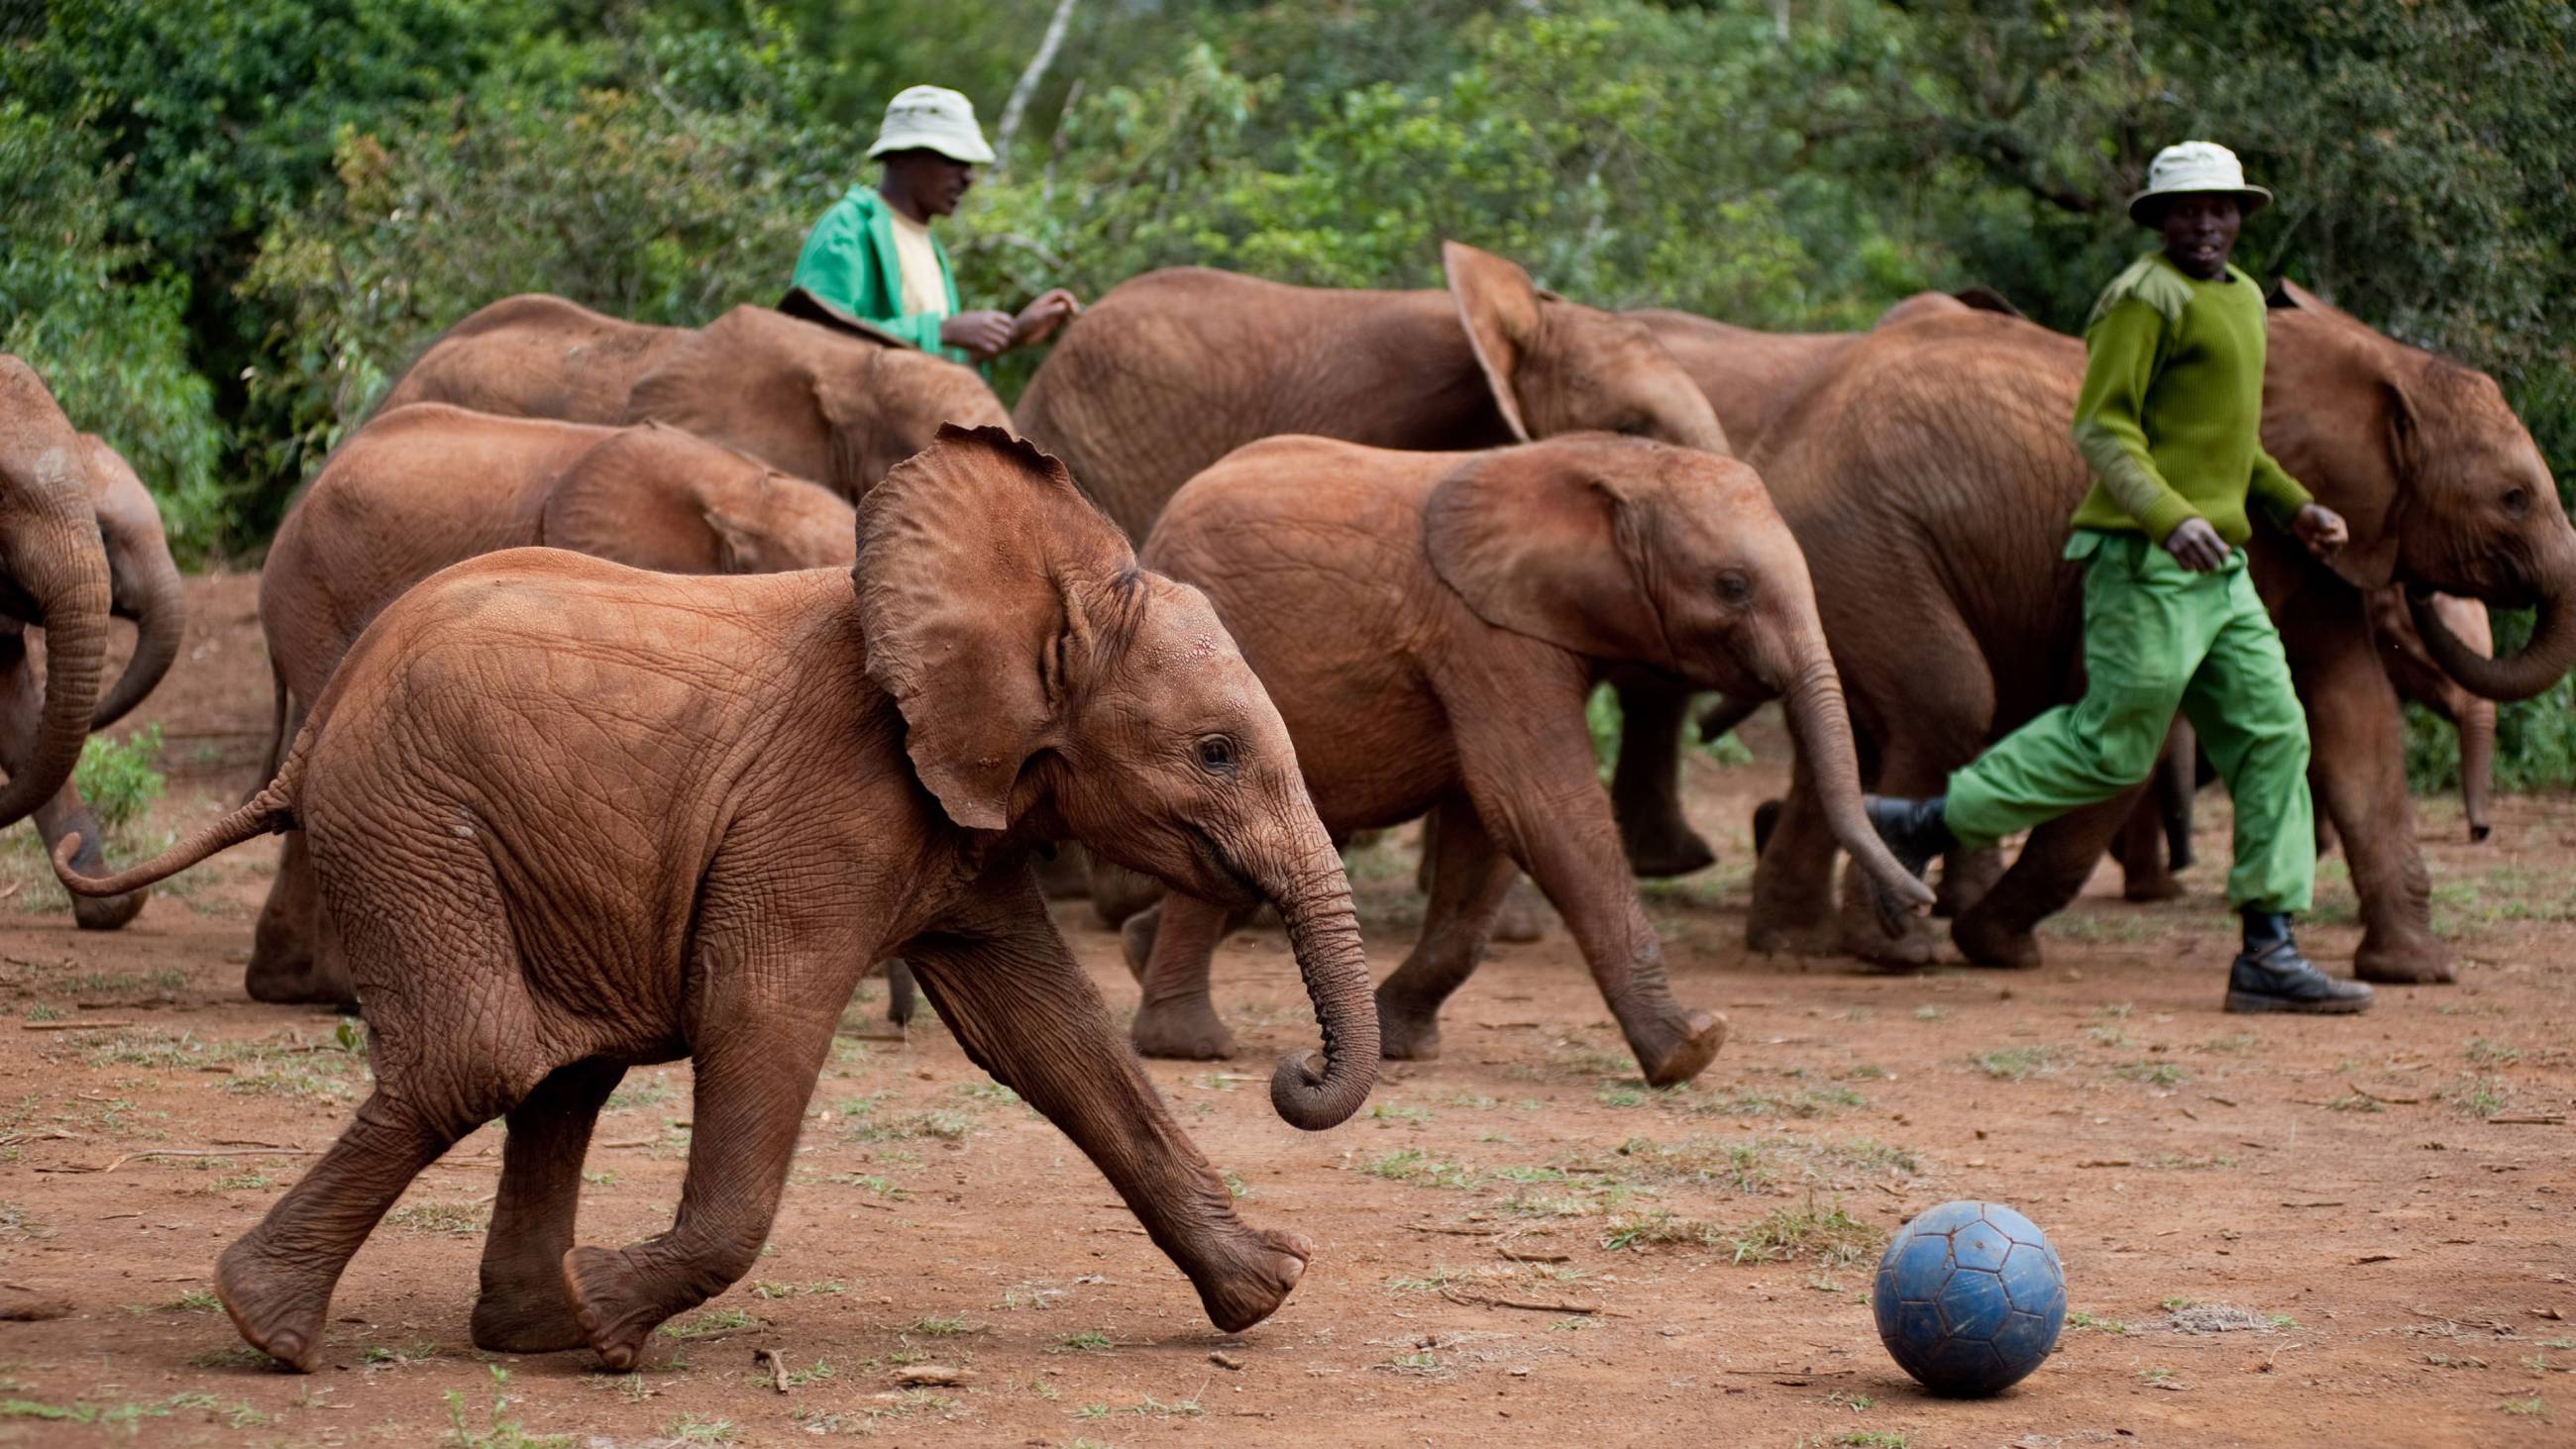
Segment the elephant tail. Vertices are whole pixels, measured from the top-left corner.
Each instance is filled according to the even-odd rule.
[[[58,879],[73,895],[98,898],[117,896],[160,881],[250,838],[296,827],[294,800],[310,734],[298,737],[274,779],[229,814],[207,824],[151,860],[109,876],[86,876],[76,871],[71,863],[84,844],[80,832],[69,833],[57,846],[51,859]]]

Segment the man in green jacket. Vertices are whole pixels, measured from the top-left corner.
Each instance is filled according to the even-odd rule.
[[[1899,857],[1918,870],[1953,847],[1979,848],[2146,782],[2177,707],[2194,727],[2235,801],[2235,850],[2227,897],[2243,918],[2243,949],[2233,962],[2224,1006],[2231,1012],[2355,1013],[2371,1003],[2367,985],[2325,976],[2299,953],[2289,919],[2310,907],[2315,863],[2307,729],[2279,638],[2248,574],[2249,506],[2324,559],[2346,542],[2346,527],[2261,448],[2259,431],[2265,351],[2265,302],[2254,282],[2227,263],[2244,214],[2269,201],[2269,192],[2246,184],[2234,153],[2208,142],[2185,142],[2159,152],[2129,209],[2133,220],[2162,234],[2163,248],[2126,268],[2099,297],[2086,328],[2087,368],[2072,424],[2075,440],[2098,479],[2075,513],[2066,558],[2084,561],[2086,695],[2037,716],[1950,777],[1946,796],[1923,800],[1870,799],[1871,820]]]
[[[995,159],[977,125],[967,96],[934,86],[913,86],[895,96],[867,156],[884,164],[876,186],[854,185],[808,233],[791,284],[832,309],[871,323],[923,349],[980,364],[1005,351],[1042,342],[1082,309],[1069,290],[1050,290],[1016,315],[990,310],[962,311],[948,257],[930,228],[933,219],[952,214],[974,181],[973,167]]]

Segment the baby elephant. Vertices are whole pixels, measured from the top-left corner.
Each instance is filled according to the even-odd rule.
[[[277,694],[272,772],[295,730],[294,712],[315,701],[366,624],[409,587],[448,565],[504,548],[544,544],[663,572],[733,574],[850,565],[856,544],[852,506],[821,487],[664,424],[612,427],[493,416],[439,404],[417,404],[382,413],[336,450],[280,526],[261,577],[260,616]],[[289,831],[255,935],[244,987],[255,1000],[356,1006],[352,984],[320,917],[301,831]]]
[[[1025,861],[1037,844],[1066,837],[1226,907],[1272,900],[1286,919],[1324,1037],[1323,1057],[1284,1060],[1271,1089],[1282,1118],[1309,1130],[1339,1124],[1364,1102],[1380,1057],[1368,976],[1343,870],[1305,792],[1286,728],[1201,594],[1147,571],[1056,463],[1000,429],[946,429],[861,505],[857,590],[839,569],[736,578],[651,574],[552,549],[499,552],[443,571],[385,609],[341,665],[270,786],[147,866],[101,881],[56,870],[79,893],[129,891],[255,835],[297,825],[307,833],[322,900],[368,1006],[377,1087],[328,1154],[219,1260],[215,1288],[245,1338],[289,1366],[313,1368],[337,1276],[412,1177],[478,1124],[506,1114],[509,1129],[472,1327],[477,1346],[524,1353],[589,1345],[611,1369],[631,1369],[654,1327],[736,1282],[768,1237],[806,1105],[852,987],[869,963],[900,952],[969,1056],[1056,1123],[1101,1169],[1228,1332],[1270,1315],[1304,1271],[1305,1240],[1251,1228],[1163,1105],[1048,917]],[[572,1244],[580,1169],[598,1109],[630,1064],[693,1060],[694,1134],[677,1217],[669,1231],[619,1250]]]
[[[1477,964],[1517,864],[1537,881],[1573,934],[1649,1082],[1665,1086],[1695,1077],[1723,1044],[1723,1020],[1676,1003],[1598,778],[1585,718],[1585,696],[1609,668],[1641,667],[1699,688],[1781,696],[1841,839],[1884,891],[1890,922],[1931,896],[1888,855],[1863,817],[1851,735],[1801,552],[1751,469],[1709,452],[1591,433],[1474,454],[1398,452],[1303,436],[1244,446],[1189,482],[1167,506],[1143,551],[1150,566],[1205,589],[1287,721],[1322,821],[1337,837],[1433,812],[1436,843],[1428,914],[1413,953],[1377,990],[1382,1038],[1389,1058],[1436,1056],[1439,1007]],[[1144,996],[1133,1038],[1149,1055],[1221,1055],[1231,1044],[1208,999],[1208,956],[1228,926],[1225,906],[1174,896],[1131,929],[1131,964],[1142,961]]]

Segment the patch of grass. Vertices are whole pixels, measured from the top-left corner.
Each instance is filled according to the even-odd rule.
[[[0,1237],[44,1238],[52,1235],[52,1230],[30,1217],[24,1205],[0,1201]]]
[[[2474,1065],[2491,1067],[2509,1065],[2520,1061],[2523,1054],[2519,1049],[2501,1046],[2484,1038],[2473,1038],[2467,1046],[2464,1053],[2468,1061]]]
[[[1020,1096],[1006,1085],[989,1080],[956,1084],[951,1090],[955,1094],[987,1106],[1008,1106],[1021,1102]]]
[[[987,1325],[969,1323],[962,1319],[930,1317],[918,1318],[900,1330],[903,1334],[933,1337],[956,1337],[986,1332]]]
[[[485,1231],[490,1221],[489,1205],[422,1203],[403,1206],[387,1215],[387,1222],[411,1232],[464,1235]]]
[[[685,1323],[667,1322],[659,1326],[658,1333],[675,1340],[688,1341],[757,1326],[763,1322],[748,1311],[727,1308],[706,1310]]]
[[[1948,1018],[1949,1012],[1940,1006],[1927,1004],[1917,1007],[1912,1016],[1918,1021],[1933,1022]]]
[[[753,1282],[751,1289],[755,1296],[769,1300],[776,1300],[799,1296],[839,1295],[846,1292],[845,1286],[836,1280],[818,1280],[799,1285],[767,1280]]]
[[[2100,1317],[2087,1312],[2070,1311],[2065,1319],[2069,1328],[2083,1329],[2115,1336],[2127,1336],[2133,1331],[2128,1323],[2117,1319]]]
[[[1801,1088],[1785,1094],[1748,1089],[1686,1102],[1687,1110],[1694,1115],[1716,1115],[1734,1117],[1776,1117],[1807,1120],[1838,1111],[1867,1106],[1869,1099],[1856,1090],[1835,1083]]]
[[[2158,1385],[2174,1380],[2177,1375],[2174,1369],[2164,1366],[2151,1366],[2140,1371],[2138,1377],[2148,1385]]]
[[[1047,1351],[1055,1353],[1086,1353],[1105,1352],[1115,1347],[1114,1340],[1104,1330],[1091,1329],[1076,1333],[1059,1336]]]
[[[604,1111],[620,1111],[662,1105],[671,1099],[675,1089],[668,1079],[658,1072],[640,1079],[630,1078],[611,1093],[604,1105]]]
[[[1860,1449],[1909,1449],[1910,1442],[1906,1435],[1893,1431],[1847,1431],[1836,1438],[1833,1443],[1843,1446],[1856,1446]]]
[[[1467,1188],[1474,1185],[1475,1175],[1454,1162],[1435,1158],[1419,1148],[1404,1148],[1379,1155],[1359,1169],[1368,1175],[1411,1185],[1450,1188]]]
[[[426,1361],[436,1356],[438,1350],[434,1342],[421,1338],[404,1347],[371,1345],[362,1352],[362,1364],[369,1366],[393,1366],[409,1363]]]
[[[166,789],[166,779],[153,767],[164,746],[158,723],[130,732],[123,741],[113,741],[102,735],[90,735],[73,773],[74,786],[112,840],[137,822]]]
[[[508,1371],[496,1364],[490,1367],[494,1394],[485,1415],[485,1427],[478,1431],[469,1424],[464,1393],[451,1389],[444,1394],[452,1427],[447,1443],[458,1449],[568,1449],[576,1442],[571,1435],[534,1435],[506,1416]]]
[[[2258,1040],[2252,1033],[2239,1033],[2214,1039],[2203,1044],[2200,1049],[2212,1053],[2231,1055],[2243,1055],[2253,1050],[2258,1044]]]
[[[276,1361],[264,1352],[245,1344],[232,1344],[204,1350],[194,1355],[188,1360],[191,1366],[210,1369],[268,1369],[276,1366]]]
[[[139,1421],[149,1418],[167,1418],[180,1409],[213,1409],[218,1402],[212,1394],[184,1393],[156,1402],[130,1402],[111,1404],[93,1404],[83,1400],[64,1406],[23,1399],[0,1399],[0,1420],[21,1419],[99,1425],[121,1429],[129,1436],[139,1433]]]
[[[2057,1049],[2047,1046],[1996,1048],[1979,1054],[1972,1059],[1975,1066],[1991,1079],[2019,1082],[2041,1076],[2053,1075],[2057,1068],[2059,1055]]]
[[[2188,1081],[2188,1073],[2178,1065],[2168,1062],[2142,1060],[2117,1064],[2110,1069],[2113,1075],[2127,1081],[2164,1088],[2176,1087]]]
[[[2506,1084],[2495,1078],[2477,1078],[2461,1084],[2444,1093],[2444,1099],[2460,1114],[2482,1120],[2495,1116],[2509,1105],[2510,1092]]]
[[[1231,1169],[1220,1171],[1219,1178],[1227,1189],[1231,1199],[1238,1201],[1247,1200],[1254,1196],[1254,1189],[1249,1186],[1238,1172]]]
[[[1384,1102],[1380,1102],[1373,1105],[1367,1116],[1374,1120],[1417,1122],[1426,1122],[1433,1119],[1433,1113],[1420,1107]]]
[[[2096,1025],[2086,1029],[2086,1036],[2096,1045],[2111,1048],[2127,1047],[2132,1044],[2130,1038],[2119,1027],[2108,1025]]]
[[[2549,1422],[2552,1418],[2551,1412],[2541,1396],[2534,1395],[2527,1398],[2505,1400],[2498,1404],[2499,1410],[2507,1414],[2540,1422]]]
[[[1819,1211],[1812,1196],[1801,1206],[1780,1208],[1729,1236],[1736,1263],[1809,1259],[1828,1267],[1849,1266],[1865,1261],[1883,1246],[1886,1234],[1849,1217],[1838,1201]]]
[[[879,1142],[909,1140],[934,1140],[953,1145],[958,1143],[973,1130],[973,1120],[960,1112],[949,1108],[904,1113],[880,1122],[867,1115],[852,1123],[844,1135],[853,1142]]]
[[[2387,1107],[2379,1101],[2356,1092],[2348,1092],[2340,1096],[2329,1099],[2324,1104],[2328,1110],[2367,1114],[2384,1113]]]
[[[733,1442],[736,1436],[735,1426],[730,1420],[704,1418],[693,1413],[677,1419],[665,1429],[666,1437],[680,1442],[721,1444]]]

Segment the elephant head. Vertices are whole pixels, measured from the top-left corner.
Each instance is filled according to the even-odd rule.
[[[2489,699],[2518,699],[2539,693],[2576,665],[2576,538],[2540,450],[2489,376],[2388,338],[2295,285],[2283,282],[2273,299],[2263,410],[2265,444],[2286,468],[2349,521],[2353,541],[2335,563],[2336,571],[2364,591],[2404,583],[2428,653],[2451,679]],[[2432,589],[2506,608],[2539,607],[2540,619],[2528,646],[2513,656],[2491,660],[2471,651],[2421,599]]]
[[[1443,244],[1444,270],[1464,328],[1510,435],[1523,442],[1580,431],[1600,431],[1648,438],[1718,453],[1730,452],[1727,435],[1707,397],[1641,322],[1575,303],[1536,287],[1526,270],[1503,258],[1454,241]]]
[[[87,447],[32,369],[17,357],[0,353],[0,610],[46,630],[47,677],[41,721],[28,766],[0,786],[0,826],[22,819],[59,791],[78,762],[101,692],[112,583],[90,485]]]
[[[1380,1051],[1372,988],[1341,863],[1310,802],[1284,723],[1202,593],[1139,567],[1123,535],[1081,496],[1063,465],[1000,429],[944,427],[931,449],[897,467],[861,504],[857,587],[869,675],[900,707],[915,774],[951,820],[970,831],[1003,831],[1025,823],[1042,835],[1071,835],[1108,858],[1207,900],[1242,905],[1265,897],[1280,907],[1323,1034],[1322,1070],[1298,1057],[1280,1063],[1272,1099],[1284,1120],[1307,1130],[1335,1126],[1358,1108],[1372,1086]]]
[[[91,729],[105,729],[126,715],[150,693],[174,662],[185,632],[186,618],[181,576],[173,558],[156,504],[124,458],[97,436],[83,434],[91,497],[110,570],[112,614],[135,622],[138,636],[131,660],[94,711]]]
[[[1779,697],[1813,771],[1835,835],[1890,899],[1921,909],[1930,905],[1929,892],[1889,854],[1866,819],[1847,709],[1825,639],[1803,553],[1753,470],[1734,459],[1642,441],[1579,436],[1477,455],[1436,486],[1426,507],[1425,540],[1434,568],[1482,620],[1595,659],[1639,663],[1739,700]]]
[[[540,542],[666,573],[762,573],[821,567],[849,567],[855,555],[855,514],[851,504],[817,485],[670,426],[651,425],[621,431],[584,453],[549,489],[540,521]]]
[[[636,383],[628,398],[626,422],[662,421],[736,449],[855,501],[897,464],[929,445],[941,424],[1005,426],[1009,415],[976,371],[926,353],[886,345],[760,307],[742,305],[682,342]]]

